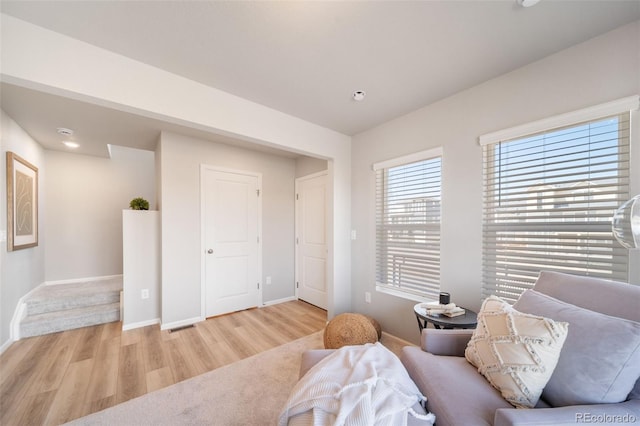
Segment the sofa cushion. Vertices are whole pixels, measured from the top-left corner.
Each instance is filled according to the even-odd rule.
[[[638,309],[638,301],[640,297],[640,286],[598,278],[585,276],[579,276],[549,271],[541,271],[533,289],[541,293],[546,294],[556,299],[593,311],[620,318],[640,322],[640,309]]]
[[[415,347],[404,347],[401,354],[401,359],[411,378],[415,382],[419,389],[427,398],[427,410],[435,414],[437,426],[461,425],[488,426],[493,424],[495,411],[499,408],[513,408],[477,371],[477,369],[467,362],[464,357],[434,355]]]
[[[514,309],[505,301],[495,296],[491,296],[484,301],[478,316],[478,325],[465,351],[466,358],[495,387],[500,391],[505,399],[518,408],[531,408],[535,407],[546,384],[550,378],[559,358],[562,346],[567,336],[568,324],[539,316],[521,313]]]
[[[578,307],[533,290],[526,290],[513,307],[521,311],[533,314],[546,316],[558,321],[570,322],[569,332],[557,366],[543,393],[542,397],[554,407],[584,404],[617,403],[626,400],[640,374],[640,323],[610,316]]]

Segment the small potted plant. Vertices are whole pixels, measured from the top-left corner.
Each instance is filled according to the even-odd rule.
[[[149,202],[143,198],[139,197],[132,199],[130,203],[130,208],[133,210],[149,210]]]

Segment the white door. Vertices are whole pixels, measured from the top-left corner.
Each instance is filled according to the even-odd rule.
[[[327,310],[326,266],[327,262],[326,221],[326,212],[327,180],[326,171],[322,173],[296,179],[296,272],[297,294],[298,298]]]
[[[205,316],[208,317],[259,306],[260,302],[259,277],[260,277],[259,240],[260,217],[259,200],[260,179],[259,175],[225,171],[203,166],[201,171],[203,228]]]

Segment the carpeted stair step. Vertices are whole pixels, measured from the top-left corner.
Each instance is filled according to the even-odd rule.
[[[120,321],[120,301],[114,303],[97,305],[38,314],[25,317],[20,324],[20,337],[23,338],[46,334],[116,321]]]
[[[46,285],[40,287],[25,301],[26,305],[26,312],[27,316],[82,307],[115,303],[120,301],[120,292],[122,289],[122,278],[114,278],[114,279],[68,284]]]

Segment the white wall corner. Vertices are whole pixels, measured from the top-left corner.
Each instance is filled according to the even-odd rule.
[[[125,325],[123,323],[122,331],[125,331],[134,329],[153,325],[160,324],[161,322],[160,318],[155,318],[155,319],[144,321],[139,322]]]

